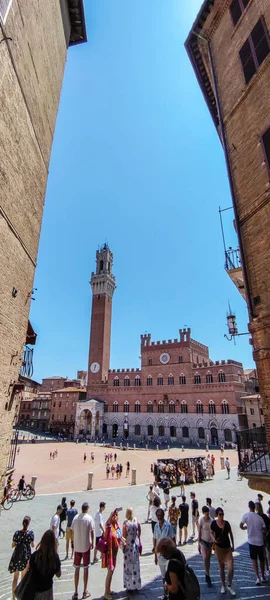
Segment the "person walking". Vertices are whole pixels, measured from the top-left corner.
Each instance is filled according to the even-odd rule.
[[[194,492],[190,492],[191,503],[192,519],[192,533],[191,537],[195,538],[196,527],[198,531],[199,510],[199,506],[197,498],[196,500],[196,495]]]
[[[179,545],[183,544],[182,543],[182,533],[184,529],[184,538],[183,545],[187,544],[188,534],[189,512],[189,506],[186,501],[186,496],[182,494],[182,502],[179,506],[180,515],[179,522]]]
[[[22,475],[19,481],[18,486],[18,490],[19,492],[18,497],[19,501],[22,497],[25,487],[25,477],[26,476]]]
[[[36,551],[31,555],[30,562],[30,567],[33,573],[33,584],[35,591],[35,600],[53,600],[53,578],[55,574],[58,579],[61,575],[61,565],[58,553],[57,552],[57,546],[55,536],[52,530],[47,530],[43,535],[40,542],[37,546]]]
[[[61,536],[61,532],[63,535],[64,538],[65,536],[65,531],[62,527],[62,522],[63,524],[66,520],[67,505],[66,501],[66,497],[63,497],[61,501],[61,504],[62,510],[59,516],[60,517],[59,534],[59,539]]]
[[[153,490],[153,485],[149,485],[149,490],[146,496],[147,502],[148,500],[148,509],[147,513],[146,522],[148,522],[150,514],[150,509],[153,503],[154,498],[157,497],[157,493]]]
[[[164,519],[165,513],[163,509],[159,508],[157,511],[157,517],[158,521],[155,526],[153,540],[153,544],[155,556],[155,564],[159,566],[163,582],[164,588],[164,598],[168,597],[165,585],[165,575],[167,568],[167,560],[163,556],[159,555],[157,549],[159,541],[164,538],[171,538],[175,542],[175,536],[174,531],[170,523]]]
[[[185,481],[186,477],[185,476],[185,472],[182,470],[180,470],[180,492],[181,496],[185,494]]]
[[[160,495],[160,489],[158,484],[157,481],[154,481],[153,486],[153,490],[159,497]]]
[[[168,508],[168,506],[170,499],[170,493],[171,485],[169,481],[168,480],[164,480],[163,483],[163,492],[164,498],[165,510],[169,509]]]
[[[106,506],[105,502],[100,502],[99,506],[99,510],[96,513],[94,518],[95,528],[95,543],[94,556],[93,563],[94,563],[98,562],[97,553],[97,546],[100,539],[104,534],[105,530],[104,529],[103,518],[102,514],[104,511]]]
[[[172,526],[175,534],[175,539],[177,539],[177,530],[178,518],[180,514],[180,510],[179,509],[176,505],[176,496],[172,496],[171,499],[171,504],[169,507],[168,516],[168,520]]]
[[[110,470],[110,466],[107,462],[106,469],[106,479],[109,479]]]
[[[87,456],[85,452],[83,458],[84,464],[86,462]]]
[[[123,524],[123,536],[126,540],[126,544],[124,550],[124,586],[127,591],[141,590],[140,560],[140,554],[141,544],[140,540],[141,536],[141,527],[135,516],[131,507],[126,510],[126,517]]]
[[[212,585],[210,574],[210,564],[212,549],[211,524],[213,520],[210,516],[208,506],[203,506],[202,509],[203,516],[199,519],[198,530],[198,550],[202,556],[204,565],[205,573],[205,581],[210,588]]]
[[[231,469],[230,461],[228,457],[226,457],[225,461],[225,465],[227,472],[227,479],[230,479],[230,467]]]
[[[270,555],[270,520],[268,516],[263,512],[263,508],[261,502],[255,502],[255,510],[258,515],[262,517],[263,520],[265,525],[264,538],[265,560],[265,565],[266,569],[264,570],[268,571],[269,575]]]
[[[158,521],[156,514],[157,510],[161,507],[161,501],[159,497],[155,497],[153,501],[153,504],[150,509],[150,518],[151,524],[152,534],[154,534],[154,530],[155,526]]]
[[[176,546],[172,539],[168,538],[163,538],[158,542],[157,551],[167,564],[167,568],[165,574],[165,591],[168,592],[169,600],[186,600],[185,568],[185,558],[182,552],[176,548]]]
[[[66,536],[66,554],[65,559],[69,559],[69,544],[71,541],[71,558],[73,558],[74,548],[73,537],[73,533],[71,527],[74,518],[78,513],[77,509],[75,507],[75,501],[71,499],[70,503],[70,507],[67,511],[66,515],[67,519]]]
[[[52,517],[50,523],[50,528],[54,533],[57,544],[59,543],[58,540],[59,536],[60,524],[60,515],[62,511],[62,506],[58,504],[56,512]]]
[[[221,584],[221,594],[226,594],[225,573],[225,565],[227,565],[228,573],[228,580],[227,589],[232,596],[236,595],[232,587],[233,571],[233,561],[234,539],[230,524],[228,521],[224,520],[224,510],[219,506],[216,510],[216,519],[212,521],[211,526],[212,539],[220,570]]]
[[[266,582],[265,573],[264,541],[265,524],[263,518],[259,514],[255,513],[255,503],[250,500],[248,504],[249,512],[245,513],[242,518],[240,524],[240,528],[243,530],[247,530],[248,539],[250,556],[255,574],[256,574],[256,585],[260,585],[262,582]],[[259,560],[261,572],[261,579],[259,575],[258,560]]]
[[[75,516],[72,523],[71,528],[73,532],[74,546],[74,565],[75,569],[74,578],[75,591],[72,597],[72,600],[78,600],[78,593],[79,575],[81,563],[82,561],[84,570],[83,572],[84,586],[82,598],[84,599],[90,597],[90,594],[87,589],[88,578],[90,562],[90,552],[94,547],[94,522],[92,518],[88,513],[89,505],[86,501],[82,505],[80,514]]]
[[[131,462],[127,461],[126,466],[126,478],[130,477],[129,476],[130,470],[130,463]]]
[[[105,581],[105,587],[104,600],[112,600],[111,582],[116,565],[117,559],[118,550],[122,539],[122,532],[118,522],[118,509],[115,509],[111,514],[106,523],[104,538],[104,540],[107,544],[106,554],[102,554],[102,568],[107,568],[107,575]]]
[[[206,499],[206,505],[209,509],[209,514],[211,519],[214,519],[216,515],[216,510],[212,505],[212,499],[208,497]]]
[[[13,536],[12,547],[14,549],[9,565],[8,569],[10,573],[13,573],[12,592],[12,599],[15,600],[14,592],[18,584],[19,575],[21,574],[21,578],[22,580],[27,570],[28,565],[31,555],[31,547],[34,548],[34,534],[32,530],[29,530],[29,526],[32,519],[28,516],[25,516],[22,523],[22,529],[15,532]]]

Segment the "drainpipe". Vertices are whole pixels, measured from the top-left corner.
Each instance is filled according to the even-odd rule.
[[[249,285],[248,276],[240,230],[240,221],[238,213],[231,170],[229,159],[229,153],[225,133],[225,129],[222,114],[221,106],[218,91],[216,74],[215,73],[214,64],[210,40],[204,36],[193,31],[193,35],[207,43],[208,53],[216,100],[222,141],[224,152],[229,184],[232,200],[236,223],[237,229],[240,252],[241,253],[242,265],[245,283],[247,299],[247,303],[250,320],[253,320],[257,316],[254,312],[250,288]]]

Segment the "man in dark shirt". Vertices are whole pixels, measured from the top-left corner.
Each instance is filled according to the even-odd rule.
[[[179,542],[181,546],[182,540],[182,533],[184,529],[184,538],[183,545],[187,543],[188,535],[189,512],[189,506],[186,501],[186,496],[182,494],[182,502],[179,506],[180,511],[179,526]]]
[[[22,475],[19,481],[18,486],[19,494],[19,498],[21,498],[25,487],[25,477],[26,476]]]
[[[191,492],[190,495],[191,500],[192,520],[192,529],[193,529],[191,538],[192,537],[195,538],[195,532],[196,526],[198,531],[199,510],[199,506],[198,502],[196,498],[196,494],[193,492]]]
[[[69,546],[69,542],[71,542],[71,559],[73,556],[74,550],[73,537],[73,533],[71,527],[74,518],[78,513],[77,509],[75,507],[75,501],[71,499],[70,504],[70,508],[67,510],[66,515],[67,519],[66,536],[66,555],[65,559],[68,559]]]

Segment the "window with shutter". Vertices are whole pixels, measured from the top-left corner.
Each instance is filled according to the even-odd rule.
[[[249,37],[240,50],[239,54],[245,78],[246,83],[248,83],[263,62],[270,51],[270,46],[269,35],[264,21],[261,17],[253,29]]]
[[[245,9],[247,6],[250,0],[233,0],[231,3],[230,7],[230,11],[232,19],[234,25],[236,25]]]
[[[248,83],[256,72],[256,66],[252,53],[251,44],[250,46],[249,38],[242,47],[240,51],[240,57],[245,78],[246,83]]]

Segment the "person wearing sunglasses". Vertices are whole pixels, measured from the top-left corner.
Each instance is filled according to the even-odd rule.
[[[211,524],[211,533],[214,546],[220,569],[221,584],[221,594],[226,594],[225,571],[225,565],[227,565],[228,575],[227,574],[228,580],[227,589],[233,598],[236,594],[232,587],[233,571],[233,561],[234,541],[233,535],[229,521],[224,520],[224,510],[219,506],[216,510],[216,519]]]

